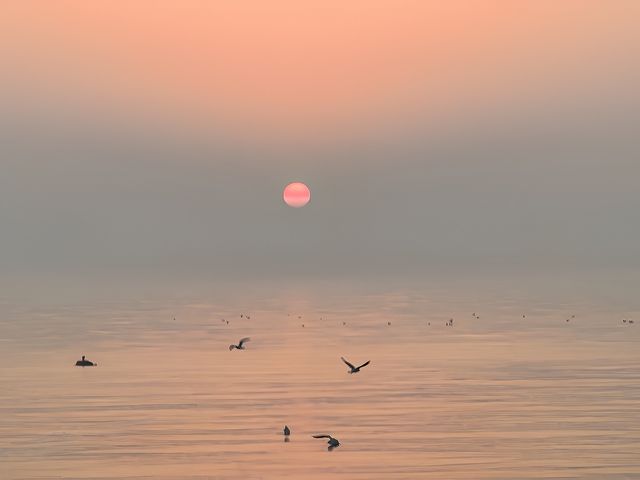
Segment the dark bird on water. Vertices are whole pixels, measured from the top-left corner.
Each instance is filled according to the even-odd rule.
[[[289,436],[291,432],[288,426],[286,424],[283,431],[283,433],[285,436]]]
[[[95,363],[85,359],[85,356],[83,355],[81,360],[78,360],[75,365],[76,366],[86,367],[87,366],[98,366]]]
[[[232,344],[228,346],[230,351],[234,349],[241,349],[239,350],[245,349],[244,343],[250,341],[250,338],[248,337],[241,339],[237,345]]]
[[[361,365],[357,367],[352,364],[342,357],[341,358],[341,359],[344,363],[350,367],[350,371],[347,373],[354,374],[352,373],[357,373],[361,370],[360,369],[368,365],[369,365],[370,361],[368,361]]]
[[[335,438],[329,435],[313,435],[313,438],[327,438],[329,439],[327,443],[329,444],[328,450],[330,451],[334,448],[339,446],[340,442]]]

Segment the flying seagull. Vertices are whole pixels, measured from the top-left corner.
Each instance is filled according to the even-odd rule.
[[[331,450],[336,447],[340,445],[340,443],[338,439],[334,438],[329,435],[313,435],[313,438],[329,438],[328,442],[327,442],[329,446],[328,449]]]
[[[346,360],[342,357],[341,358],[341,359],[344,363],[350,367],[350,371],[347,373],[354,374],[352,373],[357,373],[361,370],[360,369],[366,366],[371,362],[369,361],[368,361],[361,365],[357,367],[352,364]]]
[[[251,340],[247,337],[242,339],[241,339],[237,345],[232,344],[228,346],[230,351],[234,349],[245,349],[244,344],[245,343]]]

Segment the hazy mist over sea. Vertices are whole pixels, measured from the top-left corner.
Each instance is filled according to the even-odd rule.
[[[640,215],[640,93],[640,1],[614,1],[431,2],[420,0],[41,2],[4,2],[0,14],[0,375],[0,479],[92,479],[333,478],[344,479],[640,479]],[[301,209],[283,203],[283,188],[292,181],[308,185],[312,200]],[[333,434],[342,444],[331,452],[314,434]],[[357,364],[372,361],[356,375],[348,375],[342,356]],[[73,366],[84,355],[99,365],[90,369]],[[251,337],[245,350],[228,350],[243,337]],[[280,435],[285,424],[292,428],[289,443]]]

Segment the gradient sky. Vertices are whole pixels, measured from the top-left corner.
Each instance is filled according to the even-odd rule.
[[[435,268],[640,268],[640,146],[638,142],[640,65],[639,1],[343,1],[172,1],[94,2],[61,0],[56,2],[6,1],[0,9],[0,81],[0,264],[4,278],[104,272],[118,276],[192,274],[213,276],[256,275],[432,274]],[[295,180],[309,184],[314,201],[300,210],[282,204],[282,187]]]

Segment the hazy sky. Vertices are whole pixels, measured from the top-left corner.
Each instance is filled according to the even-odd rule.
[[[434,269],[640,267],[640,74],[640,2],[634,1],[312,1],[73,1],[37,2],[9,0],[1,5],[0,80],[0,265],[3,277],[100,274],[118,275],[260,275],[433,274]],[[297,210],[282,204],[281,189],[291,181],[304,181],[311,188],[312,202]]]

